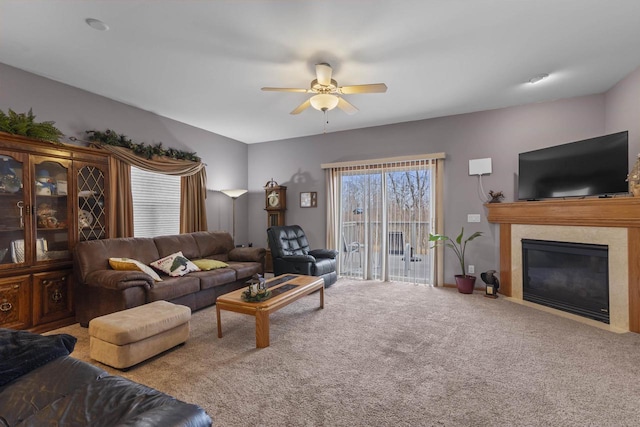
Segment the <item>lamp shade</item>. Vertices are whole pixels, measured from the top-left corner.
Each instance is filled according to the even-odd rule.
[[[227,189],[223,190],[220,190],[221,192],[230,197],[235,199],[248,192],[248,190],[244,189]]]
[[[320,111],[326,111],[334,109],[338,105],[339,99],[337,96],[330,94],[317,94],[310,98],[310,102],[313,107],[314,108]]]

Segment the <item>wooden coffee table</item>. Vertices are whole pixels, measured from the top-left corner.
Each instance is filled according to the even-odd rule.
[[[269,315],[297,300],[318,290],[320,295],[320,308],[324,308],[324,282],[322,278],[302,275],[286,274],[267,280],[267,287],[273,293],[269,299],[259,302],[247,302],[242,300],[242,294],[247,287],[219,296],[216,300],[216,309],[218,337],[222,339],[222,329],[220,311],[225,310],[255,316],[256,328],[256,348],[264,348],[269,346]]]

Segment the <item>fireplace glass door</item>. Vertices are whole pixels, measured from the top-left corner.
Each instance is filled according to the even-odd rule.
[[[582,316],[609,323],[608,245],[601,245],[522,239],[523,259],[523,299]]]

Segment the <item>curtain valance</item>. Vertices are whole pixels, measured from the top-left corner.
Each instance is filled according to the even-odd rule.
[[[191,176],[205,169],[205,165],[201,162],[195,162],[187,160],[179,160],[166,157],[155,156],[151,159],[147,159],[136,154],[130,149],[107,144],[103,144],[91,143],[94,147],[108,151],[119,160],[137,168],[153,172],[176,176]]]
[[[130,167],[133,166],[147,171],[181,177],[180,233],[185,233],[199,231],[207,231],[206,198],[206,169],[204,163],[156,156],[149,160],[136,154],[128,148],[93,142],[91,146],[108,151],[111,155],[111,187],[115,196],[111,205],[112,228],[114,237],[133,237],[133,202],[131,194],[131,186]]]

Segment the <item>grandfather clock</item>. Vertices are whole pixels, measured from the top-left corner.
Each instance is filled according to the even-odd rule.
[[[268,219],[267,224],[268,227],[275,226],[281,226],[285,225],[286,197],[286,186],[280,186],[272,178],[265,186],[265,209],[267,212]]]
[[[281,226],[285,225],[286,195],[286,186],[280,186],[272,179],[264,186],[265,192],[265,209],[267,212],[267,227],[276,226]],[[273,263],[270,249],[267,248],[265,260],[265,272],[273,273]]]

